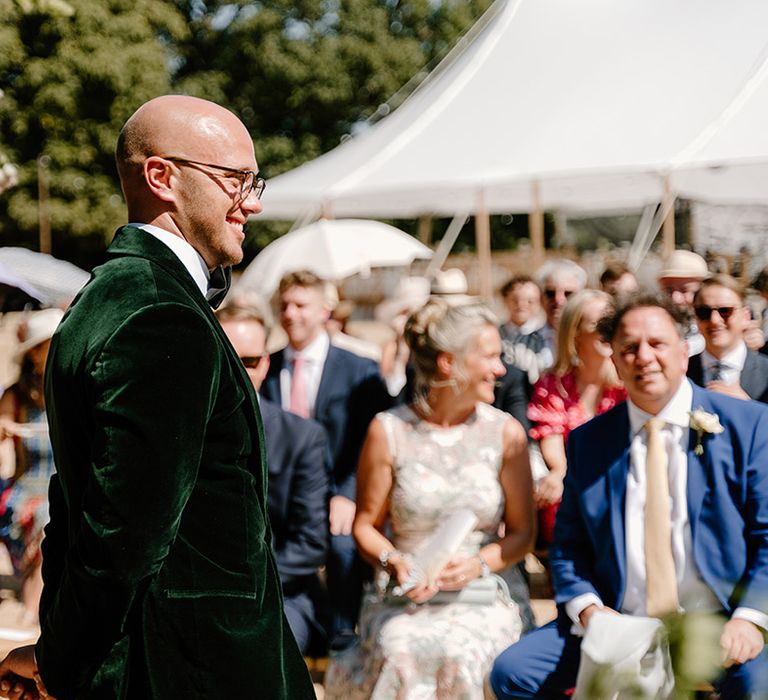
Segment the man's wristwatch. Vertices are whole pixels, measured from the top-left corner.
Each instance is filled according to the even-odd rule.
[[[481,567],[481,572],[480,576],[483,578],[487,577],[491,575],[491,571],[489,565],[480,552],[476,555]]]
[[[382,550],[379,555],[378,559],[380,564],[383,569],[387,570],[390,560],[394,557],[398,556],[402,556],[401,552],[395,548],[390,550]]]

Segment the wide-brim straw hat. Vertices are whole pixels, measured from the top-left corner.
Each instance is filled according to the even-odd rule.
[[[659,279],[670,278],[690,278],[702,280],[709,274],[707,264],[703,257],[691,251],[685,250],[675,250],[664,262],[661,272],[659,274]]]
[[[23,323],[25,327],[24,340],[20,342],[14,354],[16,361],[20,363],[29,350],[52,338],[64,314],[62,310],[55,308],[51,308],[29,313]]]

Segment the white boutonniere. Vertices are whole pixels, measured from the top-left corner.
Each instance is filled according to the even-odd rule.
[[[724,429],[719,420],[719,417],[715,414],[704,411],[702,407],[689,412],[690,420],[690,428],[697,432],[697,442],[694,450],[697,455],[701,456],[704,451],[702,442],[704,434],[712,435],[722,433]]]

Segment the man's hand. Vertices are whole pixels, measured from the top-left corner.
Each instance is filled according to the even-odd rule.
[[[734,384],[728,384],[722,381],[711,381],[706,386],[707,389],[719,393],[743,400],[750,400],[749,396],[738,383]]]
[[[355,502],[343,496],[337,495],[330,498],[329,511],[329,519],[330,531],[332,535],[347,535],[351,534],[353,521],[355,516],[356,508]]]
[[[34,700],[43,699],[54,700],[47,692],[39,675],[34,653],[34,645],[29,645],[12,650],[0,664],[0,695],[11,700]]]
[[[752,320],[742,334],[745,343],[750,350],[759,351],[765,343],[765,339],[759,322],[756,320]]]
[[[594,613],[600,611],[617,615],[621,614],[609,607],[604,606],[600,606],[596,604],[591,604],[581,611],[578,618],[583,629],[586,630],[590,619]]]
[[[541,507],[554,504],[560,501],[564,490],[563,475],[557,472],[550,471],[537,485],[534,495],[537,507]]]
[[[757,657],[764,648],[764,640],[762,631],[753,623],[744,619],[734,618],[725,623],[720,642],[724,658],[723,665],[726,669],[735,664],[742,664]]]

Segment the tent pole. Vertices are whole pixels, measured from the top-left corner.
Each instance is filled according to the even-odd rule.
[[[424,245],[431,246],[432,240],[432,216],[420,216],[418,220],[418,238]]]
[[[529,214],[529,235],[533,253],[533,265],[536,269],[543,263],[545,255],[544,226],[544,214],[541,207],[540,194],[540,184],[538,180],[533,180],[531,184],[531,210]]]
[[[481,189],[478,193],[475,217],[475,232],[479,271],[479,286],[480,296],[488,303],[492,303],[492,285],[490,225],[489,215],[485,205],[484,193]]]
[[[662,208],[666,213],[662,228],[662,245],[663,259],[669,256],[675,251],[675,197],[672,192],[668,175],[664,176],[664,196]]]

